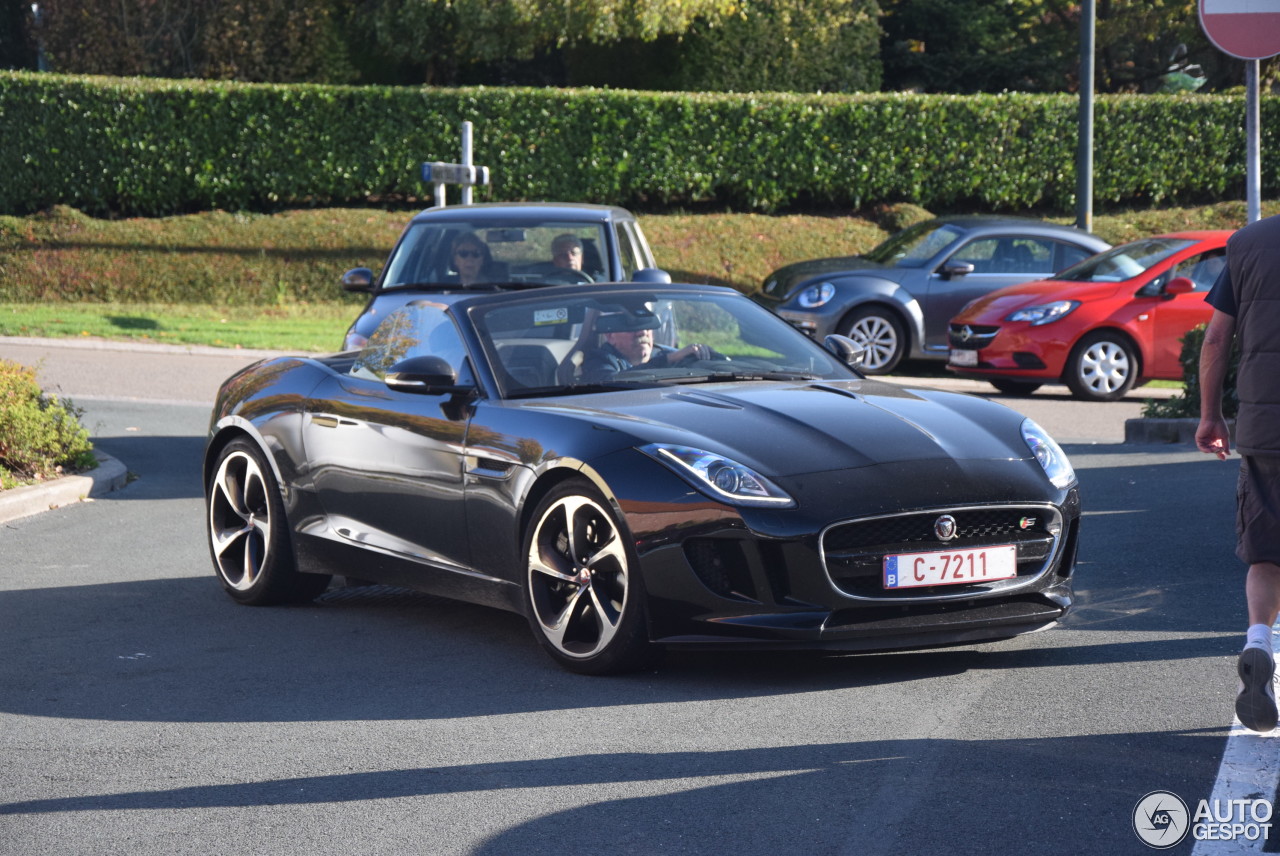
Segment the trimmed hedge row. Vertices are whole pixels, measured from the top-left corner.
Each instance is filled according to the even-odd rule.
[[[417,177],[422,160],[457,160],[460,121],[475,122],[475,162],[490,166],[495,184],[476,198],[585,200],[644,208],[712,202],[741,210],[767,211],[793,204],[855,207],[881,201],[908,201],[934,209],[965,207],[994,211],[1039,208],[1070,211],[1074,203],[1077,100],[1074,96],[1013,94],[964,96],[638,93],[629,91],[468,88],[454,89],[239,84],[218,82],[79,77],[0,71],[0,213],[25,214],[60,202],[92,214],[159,215],[206,209],[253,210],[431,197]],[[1207,202],[1244,196],[1244,104],[1240,96],[1146,96],[1100,96],[1096,110],[1094,196],[1099,203]],[[1263,194],[1280,192],[1280,98],[1263,98]]]

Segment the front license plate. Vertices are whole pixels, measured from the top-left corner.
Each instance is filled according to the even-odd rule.
[[[978,363],[978,351],[972,350],[951,349],[949,356],[949,363],[953,365],[966,366],[976,366]]]
[[[884,559],[884,588],[888,589],[972,583],[1011,578],[1017,575],[1016,545],[1005,545],[978,549],[888,555]]]

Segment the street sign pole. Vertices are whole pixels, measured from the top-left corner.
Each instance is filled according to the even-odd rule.
[[[467,121],[462,124],[462,163],[456,164],[441,162],[427,162],[421,164],[421,178],[424,183],[432,184],[434,188],[434,207],[443,207],[447,204],[446,185],[455,184],[462,186],[461,204],[472,204],[472,186],[477,185],[488,185],[490,181],[489,168],[485,166],[475,166],[472,162],[472,123]]]
[[[462,149],[461,154],[461,164],[467,167],[472,166],[472,135],[473,127],[471,121],[463,121],[461,128]],[[461,204],[472,204],[472,185],[463,184],[461,191]]]
[[[1247,222],[1253,222],[1261,218],[1261,168],[1260,133],[1259,59],[1246,60],[1246,186]]]
[[[1082,8],[1079,93],[1080,98],[1077,164],[1077,227],[1086,231],[1092,231],[1093,177],[1094,85],[1096,0],[1085,0]]]
[[[1280,53],[1280,0],[1199,0],[1199,15],[1202,28],[1212,44],[1225,53],[1245,61],[1246,83],[1246,198],[1248,223],[1261,218],[1261,174],[1259,76],[1259,61]]]

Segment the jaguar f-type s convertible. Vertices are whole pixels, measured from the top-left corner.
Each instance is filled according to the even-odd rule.
[[[574,672],[604,674],[643,668],[664,647],[862,649],[927,647],[1009,637],[1049,627],[1070,609],[1080,510],[1076,476],[1062,451],[1040,427],[1009,408],[979,398],[870,380],[856,370],[858,348],[840,336],[819,344],[733,290],[706,286],[635,284],[550,286],[453,284],[421,289],[383,320],[358,352],[265,359],[225,381],[212,414],[204,466],[208,536],[215,571],[228,595],[246,605],[306,601],[321,595],[336,574],[520,612],[553,659]],[[674,344],[654,343],[658,328],[674,331]]]

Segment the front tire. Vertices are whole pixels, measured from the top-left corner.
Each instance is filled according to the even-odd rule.
[[[838,331],[864,348],[864,360],[858,368],[865,374],[872,375],[886,374],[894,370],[906,355],[907,337],[902,323],[891,310],[877,307],[866,307],[853,311]]]
[[[207,492],[207,534],[215,572],[228,595],[240,603],[251,605],[267,605],[311,601],[328,587],[330,576],[299,573],[294,555],[279,486],[259,449],[248,440],[238,439],[228,444],[220,453]]]
[[[537,504],[525,542],[526,569],[525,596],[528,619],[538,641],[561,666],[573,672],[596,675],[624,673],[642,668],[652,663],[656,652],[648,639],[644,610],[644,591],[630,537],[599,491],[587,481],[574,478],[555,487]]]
[[[1128,340],[1118,335],[1103,330],[1084,337],[1073,350],[1069,359],[1064,380],[1076,398],[1089,401],[1112,401],[1120,399],[1133,387],[1137,379],[1139,365],[1137,356]]]
[[[1022,397],[1031,395],[1042,386],[1042,382],[1007,379],[993,379],[989,381],[995,389],[1006,395]]]

